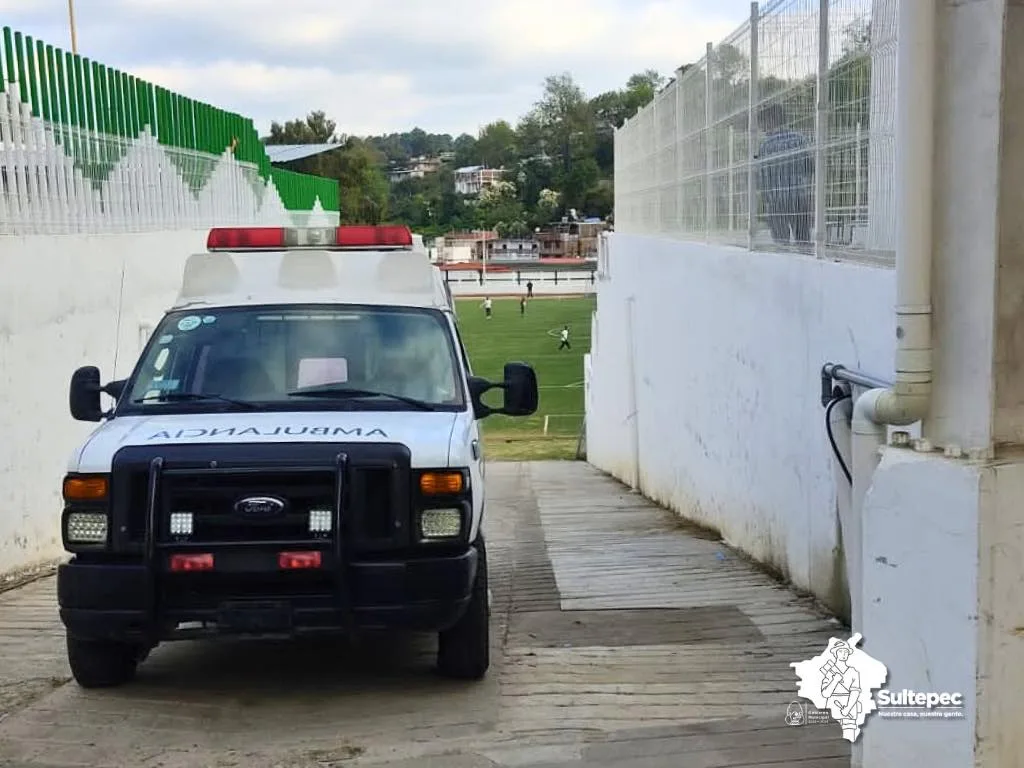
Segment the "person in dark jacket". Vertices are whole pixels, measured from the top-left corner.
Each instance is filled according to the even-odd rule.
[[[763,136],[757,156],[759,184],[764,210],[774,242],[787,245],[791,239],[800,245],[810,243],[813,217],[814,159],[811,141],[802,133],[786,128],[786,115],[781,105],[772,103],[761,109],[759,121]]]

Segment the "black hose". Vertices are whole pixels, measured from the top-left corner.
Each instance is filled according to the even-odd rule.
[[[839,403],[846,399],[850,398],[851,394],[844,394],[840,395],[834,395],[832,400],[828,404],[825,409],[825,425],[829,441],[841,468],[848,481],[852,485],[852,475],[846,464],[838,447],[833,434],[830,416],[833,408]]]

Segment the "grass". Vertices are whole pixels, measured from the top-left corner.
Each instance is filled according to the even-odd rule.
[[[489,417],[481,423],[487,458],[512,460],[573,459],[583,420],[584,409],[583,356],[590,348],[591,315],[597,303],[593,297],[552,298],[536,297],[528,302],[525,315],[520,315],[519,298],[497,298],[493,300],[493,318],[486,319],[481,305],[482,298],[456,299],[459,329],[475,374],[499,382],[503,377],[503,367],[506,362],[526,362],[533,366],[537,375],[540,396],[537,412],[529,417],[514,418],[498,415]],[[568,323],[572,349],[559,351],[558,331]],[[501,391],[493,391],[484,398],[489,405],[500,405]],[[547,436],[543,432],[546,415],[548,419]]]

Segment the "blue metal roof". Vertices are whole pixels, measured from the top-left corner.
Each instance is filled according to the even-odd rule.
[[[285,163],[313,156],[342,148],[342,144],[284,144],[278,145],[270,144],[264,146],[271,163]]]

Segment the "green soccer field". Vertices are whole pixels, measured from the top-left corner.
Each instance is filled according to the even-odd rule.
[[[488,417],[482,424],[488,457],[514,459],[574,458],[584,414],[583,356],[590,348],[591,315],[597,305],[595,297],[536,298],[528,302],[525,315],[520,315],[519,298],[493,298],[493,318],[485,319],[481,297],[456,299],[459,329],[475,374],[496,381],[501,381],[504,362],[525,362],[532,365],[537,375],[540,396],[538,411],[531,417],[513,418],[497,415]],[[559,350],[559,331],[565,323],[569,325],[571,350]],[[500,392],[494,391],[484,397],[489,404],[500,404]],[[547,416],[547,434],[543,433]]]

